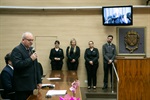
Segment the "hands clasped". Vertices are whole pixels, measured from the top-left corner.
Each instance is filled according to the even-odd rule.
[[[33,61],[37,59],[37,55],[35,51],[31,56],[30,56]]]
[[[111,64],[112,62],[112,60],[110,60],[109,59],[108,64]]]
[[[54,59],[58,61],[61,59],[56,57]]]
[[[93,61],[89,61],[90,64],[93,65]]]

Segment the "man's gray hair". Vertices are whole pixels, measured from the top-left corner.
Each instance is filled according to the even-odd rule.
[[[32,33],[30,32],[24,32],[22,35],[22,39],[25,39],[27,34],[31,34],[32,36]]]

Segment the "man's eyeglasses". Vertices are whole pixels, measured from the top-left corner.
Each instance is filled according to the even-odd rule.
[[[26,39],[25,37],[25,40],[28,40],[30,42],[34,41],[34,39]]]

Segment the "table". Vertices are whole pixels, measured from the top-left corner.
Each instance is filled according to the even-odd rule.
[[[75,94],[74,94],[68,89],[71,87],[71,83],[76,80],[78,79],[77,72],[75,71],[56,71],[52,70],[54,71],[50,71],[45,77],[42,82],[44,84],[55,84],[55,88],[51,88],[45,87],[47,88],[42,88],[39,92],[37,96],[32,95],[30,96],[29,97],[27,100],[59,100],[59,96],[53,96],[50,98],[46,98],[46,94],[48,90],[67,90],[67,94],[71,95],[69,96],[74,96],[78,98],[80,98],[80,100],[82,100],[81,94],[80,87],[78,87]],[[53,78],[51,77],[62,78],[59,80],[47,80],[47,78]]]

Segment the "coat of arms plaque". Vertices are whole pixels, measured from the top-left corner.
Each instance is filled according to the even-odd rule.
[[[117,44],[118,51],[117,49],[118,52],[118,55],[130,55],[130,56],[132,55],[137,56],[141,55],[143,56],[147,55],[145,53],[145,27],[117,27],[117,33],[118,39],[117,37],[118,41],[117,39],[118,46]]]

